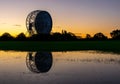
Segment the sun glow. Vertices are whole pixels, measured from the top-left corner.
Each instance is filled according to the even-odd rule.
[[[59,0],[54,0],[53,2],[50,0],[41,0],[33,1],[35,0],[23,1],[22,0],[16,1],[5,0],[3,1],[1,0],[0,3],[1,7],[0,8],[1,12],[0,19],[0,35],[6,32],[10,33],[10,34],[15,36],[22,32],[25,33],[27,32],[25,21],[27,16],[31,11],[38,10],[44,10],[48,11],[51,15],[53,19],[53,27],[52,32],[60,32],[63,30],[74,33],[74,34],[79,35],[85,37],[86,34],[90,34],[92,36],[96,33],[101,32],[107,36],[110,37],[109,33],[113,30],[116,29],[120,29],[120,19],[119,14],[120,16],[120,9],[119,11],[120,5],[120,1],[116,0],[112,0],[108,1],[109,0],[100,1],[102,0],[93,2],[93,0],[70,0],[69,2],[65,0],[57,1]]]

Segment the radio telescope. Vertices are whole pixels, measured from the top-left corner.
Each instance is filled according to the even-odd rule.
[[[29,52],[26,57],[26,64],[28,68],[31,72],[38,73],[45,73],[49,71],[51,69],[53,60],[52,55],[52,53],[50,52]]]
[[[49,34],[51,32],[52,28],[52,19],[50,15],[47,11],[35,10],[36,11],[31,11],[33,12],[29,13],[26,19],[26,27],[29,34],[31,36],[35,34]]]

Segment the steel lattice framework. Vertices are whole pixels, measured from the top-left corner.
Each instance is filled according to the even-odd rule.
[[[29,13],[26,19],[26,26],[27,30],[30,35],[37,34],[49,34],[51,32],[52,28],[52,19],[50,15],[47,11],[35,10],[36,11],[31,11],[33,12]]]
[[[51,53],[39,52],[29,52],[26,57],[26,64],[29,70],[35,73],[44,73],[49,71],[52,66],[52,60],[53,62],[52,58],[52,54]]]

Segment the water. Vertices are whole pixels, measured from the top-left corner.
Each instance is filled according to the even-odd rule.
[[[120,54],[109,53],[92,51],[81,51],[61,52],[26,52],[6,51],[0,51],[0,84],[120,84]]]

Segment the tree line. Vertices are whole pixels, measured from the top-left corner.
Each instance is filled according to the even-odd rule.
[[[5,33],[0,36],[0,41],[72,41],[87,40],[120,40],[120,30],[116,29],[117,30],[114,30],[111,32],[110,33],[111,38],[109,38],[105,35],[103,33],[99,32],[95,34],[94,35],[94,36],[89,35],[91,34],[86,34],[86,36],[87,37],[83,38],[80,36],[76,36],[74,33],[70,32],[65,31],[67,30],[62,30],[62,33],[57,32],[50,34],[37,34],[27,37],[25,37],[27,36],[23,33],[18,34],[16,37],[14,37],[8,33]]]

